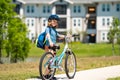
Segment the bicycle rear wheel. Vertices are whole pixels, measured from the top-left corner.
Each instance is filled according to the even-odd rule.
[[[68,78],[70,79],[74,78],[76,71],[76,58],[73,52],[68,52],[66,53],[65,64],[65,71]]]
[[[53,68],[52,69],[51,64],[53,65],[55,64],[52,64],[53,58],[54,57],[52,53],[50,52],[48,52],[44,54],[43,55],[40,60],[39,67],[39,72],[42,80],[49,80],[54,76],[56,69],[57,68]]]

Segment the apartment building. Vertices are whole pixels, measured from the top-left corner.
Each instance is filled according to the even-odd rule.
[[[59,26],[57,29],[58,32],[63,33],[68,32],[68,31],[76,35],[80,34],[80,41],[88,41],[89,43],[93,43],[108,42],[108,34],[111,24],[113,15],[114,17],[118,17],[120,20],[120,0],[13,0],[13,2],[17,4],[16,8],[16,12],[21,16],[19,17],[24,17],[25,22],[28,28],[29,32],[26,36],[30,39],[35,39],[40,33],[44,31],[47,26],[47,21],[48,17],[52,14],[56,14],[60,17]]]

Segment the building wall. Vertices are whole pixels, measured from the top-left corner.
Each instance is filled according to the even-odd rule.
[[[29,31],[28,35],[29,39],[32,39],[32,37],[36,38],[38,35],[39,34],[44,31],[47,25],[47,21],[48,17],[52,14],[54,14],[56,13],[56,9],[55,4],[67,4],[67,14],[65,15],[57,15],[61,18],[66,18],[67,22],[67,24],[66,22],[67,26],[66,29],[56,29],[59,31],[68,31],[72,30],[72,33],[75,34],[80,33],[78,32],[86,31],[87,23],[88,22],[85,22],[87,11],[87,6],[89,6],[89,3],[88,5],[86,4],[82,4],[78,3],[74,4],[71,4],[65,1],[61,3],[58,1],[53,4],[23,4],[20,10],[20,15],[25,17],[25,22],[27,26]],[[105,3],[100,2],[96,5],[96,21],[97,19],[96,26],[96,41],[97,43],[102,42],[108,42],[108,37],[107,35],[111,25],[113,15],[114,16],[120,18],[120,11],[117,12],[116,9],[116,4],[118,4],[119,3],[106,2],[108,3],[104,2]],[[102,12],[103,6],[105,4],[105,11],[103,11]],[[106,11],[107,9],[107,5],[109,5],[109,11]],[[76,8],[76,13],[74,10],[75,6]],[[28,11],[28,7],[29,5],[29,9]]]
[[[85,25],[84,24],[84,20],[86,12],[86,10],[84,9],[86,9],[83,4],[75,4],[70,6],[71,12],[71,18],[72,26],[72,30],[73,34],[77,34],[82,31],[85,30],[83,29]],[[74,7],[76,7],[76,12],[74,12]],[[78,7],[80,7],[80,12],[77,10],[79,10]]]
[[[28,28],[29,33],[28,34],[29,39],[32,39],[32,37],[36,38],[41,32],[43,32],[47,25],[47,20],[49,16],[50,14],[51,16],[52,11],[51,10],[52,6],[45,4],[44,5],[38,4],[25,4],[23,5],[23,9],[24,13],[23,11],[23,16],[25,16],[25,22]],[[47,12],[48,8],[49,7],[50,7],[49,11],[50,9],[50,12]],[[45,7],[45,12],[43,12],[43,7]],[[34,26],[31,26],[33,22]],[[32,10],[33,7],[33,12]],[[29,10],[28,8],[29,6]],[[29,27],[28,25],[29,23]]]
[[[116,5],[117,3],[112,4],[114,3],[100,3],[99,3],[97,7],[97,34],[96,41],[97,43],[102,42],[108,42],[108,33],[111,25],[113,16],[120,18],[119,14],[120,16],[120,10],[118,13],[116,10]],[[105,8],[105,11],[102,11],[103,8],[102,8],[104,4],[105,4],[105,6],[107,6],[109,4],[110,8],[110,9],[111,10],[107,11],[107,7],[106,7]]]

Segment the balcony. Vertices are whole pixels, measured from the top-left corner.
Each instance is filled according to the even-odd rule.
[[[56,14],[63,15],[65,15],[67,11],[67,6],[65,5],[56,5]]]
[[[94,20],[90,20],[88,23],[87,30],[88,35],[89,34],[96,33],[96,25]],[[90,22],[90,23],[89,24],[89,22]]]
[[[87,29],[87,34],[96,34],[96,29]]]
[[[66,18],[60,18],[60,21],[57,23],[59,24],[58,29],[66,29],[67,27],[66,22]]]

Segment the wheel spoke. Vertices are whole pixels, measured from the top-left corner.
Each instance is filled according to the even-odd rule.
[[[66,58],[65,64],[65,68],[66,74],[68,77],[69,78],[71,78],[69,79],[73,78],[76,72],[76,59],[74,54],[72,53],[70,54],[68,54]]]
[[[48,79],[50,79],[53,75],[54,77],[54,74],[56,70],[56,69],[51,67],[51,65],[53,57],[52,53],[48,52],[49,53],[45,53],[41,58],[40,61],[39,70],[41,78],[45,80]]]

